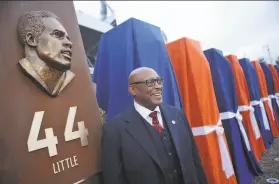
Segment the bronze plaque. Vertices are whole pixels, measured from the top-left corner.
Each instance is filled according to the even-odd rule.
[[[84,49],[73,4],[71,1],[8,1],[0,3],[0,25],[1,29],[0,38],[0,128],[0,184],[76,184],[87,180],[86,183],[99,183],[100,181],[92,176],[101,171],[100,162],[101,122],[96,100],[95,93],[86,61]],[[94,178],[91,182],[87,178]]]

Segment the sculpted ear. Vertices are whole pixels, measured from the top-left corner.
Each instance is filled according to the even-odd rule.
[[[36,47],[37,45],[37,41],[33,35],[31,34],[33,33],[28,32],[26,35],[26,43],[31,47]]]

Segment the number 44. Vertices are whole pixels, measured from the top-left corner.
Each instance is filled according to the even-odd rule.
[[[27,143],[29,152],[35,151],[44,148],[48,147],[49,156],[51,157],[57,155],[57,149],[56,145],[58,144],[58,140],[56,136],[54,136],[53,128],[46,128],[45,131],[46,138],[41,140],[38,140],[39,133],[42,122],[44,111],[38,111],[40,112],[35,112],[35,114],[32,123]],[[79,130],[73,132],[73,129],[75,117],[77,109],[77,106],[73,106],[75,107],[70,107],[68,115],[64,134],[66,142],[80,138],[81,142],[81,144],[83,147],[88,145],[88,131],[85,127],[84,121],[82,121],[78,122],[78,128]]]

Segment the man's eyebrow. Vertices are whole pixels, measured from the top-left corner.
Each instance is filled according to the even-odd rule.
[[[65,35],[66,33],[64,31],[56,29],[55,28],[52,32],[52,33],[56,32],[60,32],[58,33]]]
[[[55,29],[52,31],[52,35],[54,32],[58,32],[64,35],[66,35],[66,37],[70,42],[70,37],[67,35],[65,34],[67,33],[61,30]]]
[[[52,32],[58,31],[57,32],[63,33],[65,32],[58,29],[54,29]]]

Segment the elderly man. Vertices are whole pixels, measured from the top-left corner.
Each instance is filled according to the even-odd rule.
[[[104,184],[207,184],[207,179],[203,170],[198,151],[189,125],[186,117],[183,111],[174,107],[162,103],[162,96],[163,80],[152,68],[141,67],[132,71],[129,77],[129,91],[134,98],[134,104],[122,113],[121,113],[103,126],[102,150],[102,166],[103,170]]]
[[[72,45],[67,32],[61,23],[59,18],[51,12],[45,11],[31,11],[25,13],[19,18],[18,29],[19,38],[21,43],[24,47],[25,57],[19,61],[19,64],[24,73],[34,81],[45,91],[51,96],[56,97],[76,75],[69,70],[71,67]]]

